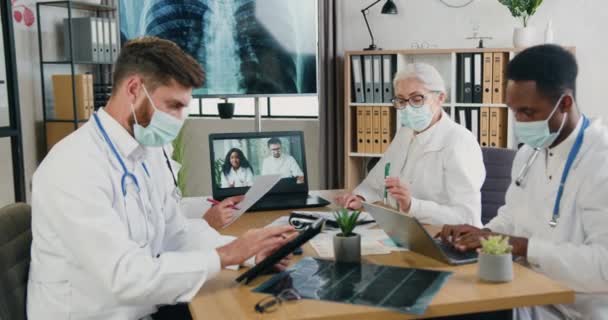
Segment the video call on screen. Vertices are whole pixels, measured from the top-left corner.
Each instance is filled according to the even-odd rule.
[[[297,136],[283,136],[281,137],[245,138],[237,139],[221,139],[213,141],[214,162],[212,166],[214,171],[214,184],[220,188],[238,188],[251,186],[257,176],[264,175],[280,174],[282,179],[290,183],[301,184],[305,182],[303,161],[304,157],[301,138]]]

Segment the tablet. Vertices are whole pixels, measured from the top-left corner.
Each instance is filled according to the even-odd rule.
[[[260,275],[271,269],[275,265],[295,250],[320,233],[323,228],[325,220],[324,218],[320,218],[312,224],[301,231],[297,237],[280,248],[271,255],[267,257],[259,263],[235,279],[236,282],[243,282],[247,284]]]

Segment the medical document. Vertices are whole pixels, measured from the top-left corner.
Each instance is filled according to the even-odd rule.
[[[272,189],[281,179],[281,175],[265,175],[263,176],[259,176],[255,179],[253,184],[247,192],[244,198],[241,202],[237,204],[238,209],[234,214],[232,221],[227,224],[224,228],[230,225],[235,221],[250,208]]]

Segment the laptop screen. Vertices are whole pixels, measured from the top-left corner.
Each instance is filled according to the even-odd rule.
[[[218,134],[209,135],[209,143],[213,196],[219,199],[234,195],[244,194],[253,183],[257,177],[262,175],[279,174],[283,178],[269,193],[281,193],[308,192],[306,164],[303,135],[301,131],[291,131],[289,132],[236,133]]]

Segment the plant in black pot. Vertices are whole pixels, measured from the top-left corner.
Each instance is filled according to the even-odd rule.
[[[353,232],[353,231],[356,226],[360,211],[355,211],[351,212],[347,209],[343,208],[335,212],[334,215],[337,224],[341,231],[341,232],[334,235],[333,241],[335,262],[360,262],[361,258],[361,236]]]
[[[227,98],[223,98],[225,102],[221,103],[218,103],[218,112],[221,119],[230,119],[233,117],[234,113],[235,106],[234,103],[229,103]]]

